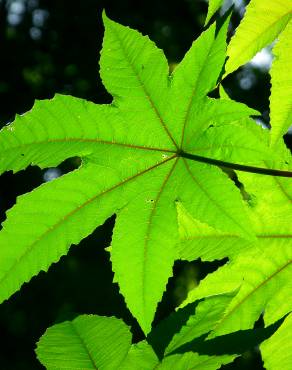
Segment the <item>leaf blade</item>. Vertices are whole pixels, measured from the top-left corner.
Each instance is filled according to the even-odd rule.
[[[170,354],[178,349],[184,345],[201,336],[211,331],[217,322],[224,313],[225,309],[232,299],[232,295],[225,295],[220,296],[210,297],[203,301],[199,302],[196,308],[194,315],[190,316],[188,320],[178,333],[175,334],[166,349],[165,353]]]
[[[272,3],[259,0],[252,0],[247,7],[245,16],[241,22],[227,49],[227,56],[230,58],[227,60],[224,77],[236,70],[240,66],[244,64],[252,58],[255,54],[274,40],[284,28],[291,17],[292,4],[291,0],[277,0]]]
[[[292,78],[289,66],[290,66],[290,59],[292,48],[292,23],[291,19],[281,34],[277,43],[273,49],[274,59],[271,70],[271,83],[272,85],[270,99],[271,131],[271,146],[275,145],[280,138],[286,133],[291,124],[292,118]]]
[[[48,370],[59,369],[81,369],[85,370],[96,369],[107,370],[118,369],[120,365],[126,357],[131,345],[131,334],[129,329],[122,321],[112,317],[106,317],[90,315],[80,315],[72,321],[67,321],[50,327],[41,338],[37,345],[36,353],[39,360]]]

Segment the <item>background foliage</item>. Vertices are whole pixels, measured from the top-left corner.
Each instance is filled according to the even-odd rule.
[[[101,10],[105,8],[109,16],[119,22],[140,30],[163,48],[170,62],[177,63],[189,47],[192,41],[202,31],[207,10],[207,4],[204,0],[164,1],[110,1],[88,0],[74,2],[65,0],[46,1],[28,0],[1,0],[0,5],[0,31],[1,59],[0,92],[1,96],[0,121],[4,123],[12,120],[15,113],[22,113],[30,109],[35,99],[51,98],[55,92],[65,93],[91,100],[97,103],[109,102],[109,98],[100,81],[98,74],[98,55],[96,51],[100,50],[103,33]],[[33,349],[36,342],[46,328],[58,322],[74,318],[77,314],[92,313],[121,317],[134,328],[134,338],[139,341],[143,336],[124,304],[116,285],[112,284],[112,273],[108,255],[104,249],[109,243],[114,219],[111,219],[77,247],[72,247],[70,253],[57,264],[51,267],[48,273],[41,273],[0,307],[0,332],[5,342],[0,351],[0,361],[2,369],[42,369],[41,365],[36,361]],[[268,125],[268,105],[269,79],[266,68],[258,67],[255,63],[241,69],[226,79],[225,87],[234,99],[242,101],[264,113],[261,120]],[[14,204],[16,195],[26,193],[44,181],[73,169],[77,164],[68,160],[58,168],[44,171],[32,167],[13,176],[9,172],[0,177],[0,217],[2,222],[6,210]],[[167,292],[159,308],[156,320],[166,316],[184,297],[188,287],[216,268],[220,263],[180,263],[176,264],[174,278],[170,281]],[[262,368],[259,355],[255,353],[246,353],[246,357],[227,368]],[[232,23],[235,28],[243,14],[243,2],[238,1]]]

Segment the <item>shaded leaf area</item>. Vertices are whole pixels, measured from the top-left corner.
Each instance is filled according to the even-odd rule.
[[[231,296],[225,296],[208,298],[204,301],[191,303],[174,313],[157,325],[149,335],[147,339],[151,344],[159,357],[165,354],[169,354],[173,352],[184,344],[205,333],[210,332],[217,321],[221,316],[230,300],[231,300]],[[159,339],[163,337],[163,341]]]
[[[197,338],[175,350],[173,353],[182,353],[190,351],[194,351],[202,354],[211,356],[213,355],[236,354],[243,354],[248,351],[253,349],[276,332],[280,326],[283,320],[278,320],[280,321],[265,328],[261,328],[246,330],[239,331],[234,333],[225,335],[208,340],[206,340],[206,336],[202,336],[201,338]]]
[[[272,335],[279,327],[282,323],[283,319],[265,328],[258,327],[258,323],[253,330],[242,330],[234,333],[221,336],[212,339],[208,339],[208,335],[216,325],[219,320],[237,292],[235,290],[233,293],[206,298],[207,299],[197,302],[191,303],[180,309],[163,320],[156,326],[148,336],[147,340],[152,346],[159,358],[177,353],[182,353],[193,351],[203,355],[207,355],[242,354],[256,347],[264,340]]]
[[[162,361],[161,365],[157,366],[157,369],[161,369],[166,370],[172,368],[172,369],[181,370],[188,368],[195,370],[215,370],[219,368],[223,364],[229,363],[233,360],[233,356],[223,355],[225,356],[208,356],[200,355],[196,353],[187,352],[181,355],[172,355],[167,357]]]

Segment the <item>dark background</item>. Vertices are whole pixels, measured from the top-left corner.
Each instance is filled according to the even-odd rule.
[[[117,1],[85,0],[80,1],[64,0],[0,0],[0,126],[12,121],[16,113],[23,113],[31,109],[35,99],[51,98],[56,92],[88,99],[97,103],[111,102],[111,98],[102,86],[98,72],[98,63],[103,34],[101,12],[104,8],[112,19],[149,35],[166,54],[170,63],[178,63],[194,39],[202,32],[208,4],[203,0],[169,0],[157,1],[121,0]],[[114,216],[78,246],[72,246],[68,255],[52,266],[47,273],[42,272],[0,306],[0,370],[35,370],[43,368],[36,359],[34,353],[35,344],[47,327],[55,323],[74,318],[78,314],[91,313],[121,317],[132,327],[135,341],[141,340],[143,336],[137,324],[127,309],[116,285],[112,283],[112,273],[108,254],[104,249],[109,245],[114,220]],[[266,69],[250,66],[241,69],[228,78],[223,84],[234,99],[244,102],[262,112],[262,123],[268,124],[269,77]],[[43,171],[33,166],[13,176],[9,171],[0,177],[0,221],[5,220],[5,211],[15,203],[16,196],[28,192],[47,179],[72,170],[76,165],[74,161],[68,160],[55,169]],[[192,263],[175,263],[174,276],[170,281],[165,295],[157,313],[156,322],[170,313],[185,295],[188,288],[224,262],[206,263],[196,261]],[[244,358],[235,362],[229,369],[262,369],[260,355],[256,349],[245,353]],[[231,21],[230,36],[243,13],[243,7],[237,7]],[[287,143],[292,138],[286,136]]]

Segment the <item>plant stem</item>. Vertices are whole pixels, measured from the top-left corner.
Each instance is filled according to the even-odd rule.
[[[292,173],[291,171],[287,171],[272,169],[243,165],[235,163],[227,162],[215,159],[205,157],[184,152],[185,151],[180,151],[177,155],[187,159],[218,166],[228,168],[239,171],[254,173],[265,175],[275,176],[280,177],[292,177]]]

